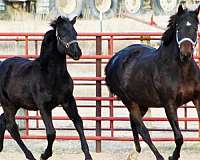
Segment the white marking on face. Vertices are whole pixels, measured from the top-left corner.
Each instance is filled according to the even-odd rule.
[[[188,21],[187,20],[186,26],[191,26],[192,24]]]

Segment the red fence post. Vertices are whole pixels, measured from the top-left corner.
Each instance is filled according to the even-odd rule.
[[[102,51],[102,37],[100,36],[96,36],[96,55],[101,55]],[[101,59],[97,59],[96,62],[96,77],[101,77]],[[96,97],[101,97],[101,80],[97,80],[96,83]],[[101,117],[101,100],[97,100],[96,103],[96,117]],[[101,120],[97,120],[96,123],[96,136],[101,136]],[[97,153],[101,152],[101,140],[96,140],[96,151]]]
[[[108,53],[109,55],[113,55],[113,36],[110,36],[110,39],[108,41]]]
[[[28,53],[28,36],[26,34],[25,39],[25,54],[27,57]]]

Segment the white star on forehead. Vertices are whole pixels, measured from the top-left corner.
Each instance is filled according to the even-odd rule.
[[[192,24],[188,21],[187,20],[186,26],[191,26]]]

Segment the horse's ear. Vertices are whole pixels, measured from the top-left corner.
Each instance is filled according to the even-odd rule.
[[[76,22],[76,20],[77,16],[76,16],[70,21],[73,26]]]
[[[200,4],[197,9],[196,8],[195,12],[197,16],[199,14],[200,6]]]
[[[184,12],[184,10],[182,4],[180,4],[178,8],[178,14],[179,16],[183,14]]]

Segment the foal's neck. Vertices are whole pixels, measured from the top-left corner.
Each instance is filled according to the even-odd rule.
[[[42,42],[41,49],[40,57],[38,59],[43,69],[47,70],[51,70],[51,71],[59,68],[59,70],[64,69],[65,71],[66,67],[66,55],[61,55],[57,49],[57,39],[55,34],[56,34],[54,30],[51,30],[46,33]]]

